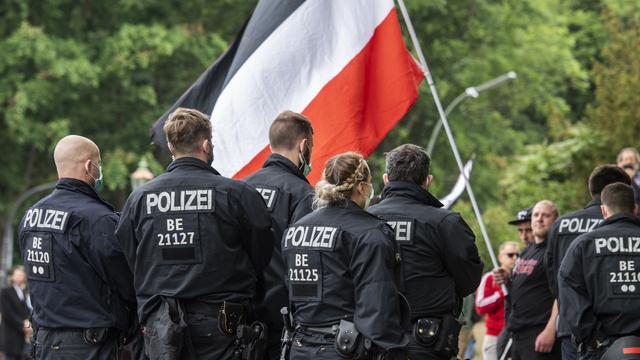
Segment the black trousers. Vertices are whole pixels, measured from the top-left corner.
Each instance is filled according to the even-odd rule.
[[[332,335],[326,335],[317,333],[298,331],[294,335],[289,356],[289,360],[328,360],[341,359],[335,348],[335,337]]]
[[[35,344],[36,360],[56,360],[60,359],[71,360],[84,360],[89,359],[104,360],[119,359],[119,348],[117,336],[109,336],[102,342],[98,344],[87,344],[83,338],[81,330],[67,330],[45,329],[42,328],[37,331]]]
[[[536,326],[538,327],[529,328],[512,333],[513,344],[512,342],[511,359],[514,360],[561,360],[560,342],[556,338],[552,351],[549,353],[541,353],[535,351],[535,341],[540,332],[545,328],[543,327]]]
[[[235,337],[223,335],[218,331],[217,324],[217,317],[209,314],[191,313],[186,313],[185,320],[188,331],[182,340],[182,344],[177,344],[181,350],[179,359],[218,360],[228,360],[232,359],[236,350]],[[151,360],[163,360],[171,357],[157,352],[154,354],[149,351],[150,347],[154,347],[158,344],[156,336],[162,329],[145,328],[145,351]]]
[[[267,335],[267,347],[265,353],[264,360],[279,360],[281,355],[281,334],[282,330],[280,328],[280,335],[277,329],[273,330],[269,329]]]

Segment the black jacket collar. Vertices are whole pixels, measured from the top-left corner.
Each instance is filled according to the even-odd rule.
[[[585,207],[585,209],[588,208],[596,206],[600,206],[601,204],[601,200],[600,195],[596,195],[593,199],[593,200],[588,203]]]
[[[401,181],[391,181],[383,188],[382,199],[390,198],[395,196],[411,198],[430,206],[440,208],[444,206],[441,202],[430,193],[428,191],[417,185],[412,183]]]
[[[615,223],[631,223],[640,226],[640,219],[634,216],[630,213],[618,213],[604,220],[600,225],[601,226],[607,225]]]
[[[285,157],[279,154],[273,153],[266,159],[263,165],[263,168],[272,167],[277,167],[283,169],[288,172],[298,177],[308,183],[308,180],[300,170],[292,161]]]
[[[85,182],[77,179],[69,178],[62,178],[58,180],[56,185],[56,189],[68,190],[69,191],[81,193],[92,198],[93,198],[107,206],[110,210],[114,210],[113,206],[102,199],[100,197],[94,188]]]
[[[210,171],[216,175],[220,175],[212,166],[208,164],[201,160],[194,157],[183,157],[173,161],[169,164],[167,168],[167,172],[170,172],[180,167],[190,166]]]

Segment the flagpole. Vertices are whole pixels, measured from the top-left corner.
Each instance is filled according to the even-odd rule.
[[[465,187],[469,196],[474,212],[479,224],[481,232],[487,247],[494,269],[499,267],[495,254],[493,250],[489,236],[486,230],[485,225],[469,180],[464,172],[464,166],[459,153],[458,148],[447,119],[447,116],[443,108],[435,85],[422,50],[403,0],[396,0],[399,6],[405,23],[409,32],[413,45],[417,53],[419,61],[430,89],[440,117],[440,119],[449,140],[450,146],[453,153],[460,172],[464,178],[465,182]]]

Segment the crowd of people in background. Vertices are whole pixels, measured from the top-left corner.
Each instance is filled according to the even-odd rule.
[[[6,359],[52,358],[209,359],[438,359],[465,358],[470,331],[460,319],[470,319],[475,309],[487,327],[481,343],[475,339],[484,359],[618,359],[638,339],[640,304],[640,227],[636,204],[640,202],[640,156],[634,148],[622,149],[615,165],[597,165],[586,180],[593,200],[582,209],[561,215],[553,201],[542,199],[518,212],[508,224],[516,228],[519,241],[503,241],[498,250],[499,267],[484,274],[473,233],[460,214],[446,210],[431,193],[430,157],[421,147],[407,143],[386,153],[385,174],[379,174],[385,185],[379,201],[371,207],[373,175],[363,156],[350,151],[328,159],[315,190],[308,181],[314,131],[308,118],[286,110],[275,119],[268,134],[272,152],[261,169],[241,182],[220,176],[213,167],[212,126],[207,116],[195,110],[178,108],[163,127],[173,159],[166,172],[132,193],[120,215],[98,195],[103,178],[99,148],[90,140],[73,134],[62,139],[55,148],[54,159],[60,180],[53,193],[29,208],[20,225],[20,244],[25,265],[14,268],[9,286],[0,291],[0,348]]]

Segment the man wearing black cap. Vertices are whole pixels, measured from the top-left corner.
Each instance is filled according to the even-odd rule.
[[[530,207],[519,211],[516,216],[516,219],[509,221],[508,224],[516,226],[518,230],[519,237],[525,246],[526,246],[533,242],[533,234],[531,226],[531,218],[532,208]]]
[[[600,193],[606,185],[617,182],[622,182],[626,184],[630,184],[629,176],[620,168],[614,165],[603,165],[595,167],[589,178],[588,184],[593,200],[584,208],[564,215],[556,220],[549,232],[548,243],[546,258],[548,279],[554,298],[558,298],[557,276],[562,261],[570,245],[578,236],[594,229],[602,220]],[[568,325],[561,316],[558,321],[557,333],[561,346],[563,360],[576,360],[576,349],[571,339]]]
[[[602,192],[600,208],[605,219],[596,229],[575,239],[569,248],[559,270],[558,281],[560,316],[569,327],[570,331],[578,345],[578,359],[600,359],[607,347],[617,339],[630,335],[640,335],[640,323],[637,318],[640,311],[640,277],[640,221],[637,217],[638,207],[635,203],[633,189],[628,184],[616,183],[606,186]],[[626,358],[621,356],[615,359]]]

